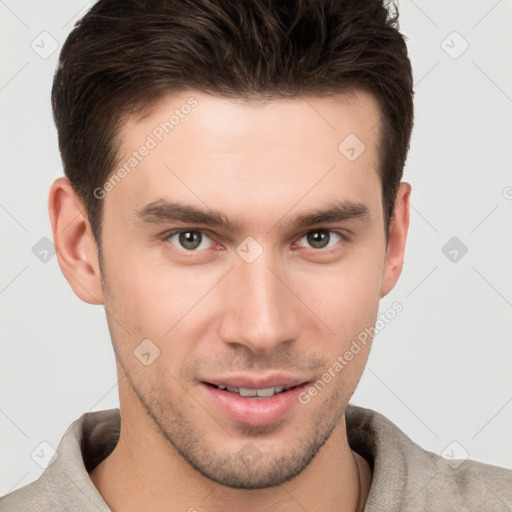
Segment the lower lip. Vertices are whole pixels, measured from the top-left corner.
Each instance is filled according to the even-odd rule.
[[[202,386],[222,413],[234,421],[252,426],[262,426],[272,424],[282,419],[298,402],[298,397],[301,392],[306,386],[306,384],[301,385],[275,395],[271,397],[250,397],[246,398],[242,397],[237,393],[230,392],[205,383],[201,383]]]

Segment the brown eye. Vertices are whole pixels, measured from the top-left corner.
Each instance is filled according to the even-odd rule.
[[[304,235],[300,240],[306,239],[307,243],[311,248],[316,249],[323,249],[331,247],[341,240],[342,240],[342,236],[339,234],[332,231],[326,230],[314,230],[316,231],[311,231]]]
[[[211,246],[212,242],[210,238],[200,231],[196,230],[179,230],[181,231],[176,231],[168,235],[167,240],[173,244],[178,246],[178,248],[188,251],[195,251],[198,249],[205,249]],[[210,245],[208,245],[208,241],[210,241]]]

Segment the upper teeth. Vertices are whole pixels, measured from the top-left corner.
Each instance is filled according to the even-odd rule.
[[[223,390],[226,389],[231,392],[238,393],[243,397],[256,397],[254,396],[263,397],[270,397],[277,393],[290,388],[289,386],[279,386],[259,389],[239,388],[228,385],[221,384],[216,387]]]

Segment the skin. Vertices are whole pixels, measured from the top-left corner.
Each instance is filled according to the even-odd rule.
[[[282,372],[315,383],[363,330],[375,324],[379,302],[395,285],[401,272],[409,220],[410,184],[401,182],[386,246],[380,178],[377,173],[379,110],[376,98],[363,91],[329,97],[313,97],[248,103],[188,91],[162,98],[144,115],[132,115],[121,130],[120,166],[163,119],[193,96],[199,104],[103,199],[102,266],[83,206],[65,177],[56,180],[50,192],[49,207],[59,265],[76,294],[90,304],[104,304],[116,356],[122,424],[119,443],[110,456],[89,474],[111,510],[204,510],[283,511],[358,510],[365,501],[371,481],[370,465],[351,451],[347,441],[344,412],[366,365],[370,342],[307,405],[297,403],[281,420],[263,427],[251,427],[228,418],[213,404],[201,383],[206,378],[239,374],[254,376]],[[147,223],[136,212],[157,200],[171,200],[218,211],[242,226],[238,232],[194,223],[169,222]],[[287,227],[287,222],[310,209],[321,209],[335,201],[354,201],[366,205],[369,216],[312,225],[298,231]],[[337,147],[351,132],[364,142],[365,150],[352,162]],[[161,354],[147,367],[133,353],[144,338],[159,348]],[[170,230],[198,231],[203,237],[199,248],[182,247],[178,236],[164,237]],[[235,251],[248,236],[256,240],[263,253],[250,264]],[[324,247],[314,244],[319,231],[330,238]],[[259,455],[247,464],[248,450]],[[358,466],[363,479],[359,491]]]

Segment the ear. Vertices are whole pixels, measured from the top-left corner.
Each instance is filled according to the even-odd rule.
[[[103,304],[103,295],[101,285],[101,277],[98,258],[98,249],[94,239],[88,218],[83,204],[76,194],[67,178],[63,177],[55,180],[50,189],[48,205],[53,234],[53,238],[59,265],[66,279],[77,296],[84,301],[91,304]]]
[[[397,282],[402,270],[403,265],[406,241],[409,224],[410,208],[410,199],[411,187],[409,183],[401,182],[397,194],[394,207],[392,219],[390,223],[388,244],[386,254],[383,282],[381,292],[381,298],[387,295],[393,288]]]

